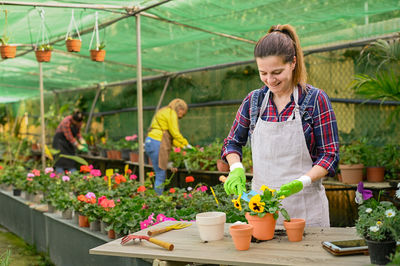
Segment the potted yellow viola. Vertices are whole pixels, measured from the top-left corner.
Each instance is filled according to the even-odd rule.
[[[279,212],[283,215],[286,220],[290,221],[290,217],[286,210],[283,208],[281,203],[285,196],[280,196],[275,190],[271,189],[264,185],[260,189],[263,193],[260,195],[253,191],[239,195],[238,199],[233,199],[234,206],[238,209],[245,212],[245,216],[249,224],[253,225],[253,237],[259,240],[271,240],[274,236],[276,221],[279,216]],[[247,204],[242,205],[241,201],[245,201]]]

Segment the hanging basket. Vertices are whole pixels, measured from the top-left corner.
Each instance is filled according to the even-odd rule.
[[[91,58],[92,61],[103,62],[105,58],[106,51],[104,50],[90,50],[90,54]]]
[[[3,45],[1,46],[0,47],[1,56],[4,60],[5,59],[15,58],[16,52],[16,46],[7,45]]]
[[[38,50],[36,51],[35,52],[36,58],[38,62],[49,62],[51,58],[51,52],[50,50],[46,50],[42,51],[43,50]]]
[[[69,52],[80,52],[82,42],[80,41],[82,40],[76,39],[68,39],[70,40],[66,40],[66,45],[68,53]]]

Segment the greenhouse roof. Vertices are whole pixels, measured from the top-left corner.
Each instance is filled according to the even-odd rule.
[[[0,35],[7,34],[11,43],[18,45],[17,58],[0,61],[0,102],[11,102],[39,95],[39,69],[33,49],[34,45],[40,45],[47,36],[54,49],[52,55],[51,62],[43,64],[45,91],[57,91],[81,88],[93,88],[100,84],[118,84],[136,79],[136,22],[134,14],[140,11],[143,77],[148,78],[239,62],[251,62],[255,42],[264,35],[271,25],[280,24],[292,24],[298,32],[303,49],[314,49],[390,35],[400,31],[400,2],[396,0],[331,0],[327,1],[311,0],[245,0],[169,0],[115,1],[89,0],[83,1],[66,0],[33,2],[23,1],[0,1]],[[97,11],[98,15],[99,33],[99,40],[105,43],[106,59],[103,63],[90,61],[89,50]],[[71,21],[72,11],[82,39],[82,50],[78,53],[68,53],[65,47],[65,37]],[[46,29],[41,31],[41,25]]]

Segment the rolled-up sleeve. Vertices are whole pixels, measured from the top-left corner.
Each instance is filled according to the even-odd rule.
[[[318,94],[315,98],[313,117],[314,128],[313,129],[315,138],[316,158],[313,163],[313,165],[318,165],[324,168],[329,172],[329,176],[335,176],[335,170],[338,164],[339,160],[339,143],[338,130],[336,118],[330,101],[328,97],[324,91],[320,90],[319,89]]]
[[[251,96],[253,92],[250,92],[247,96],[243,101],[239,108],[237,112],[232,126],[228,135],[224,140],[224,143],[221,152],[221,158],[226,161],[226,156],[231,153],[235,153],[239,155],[242,160],[242,148],[247,142],[250,123],[249,114],[249,109]]]

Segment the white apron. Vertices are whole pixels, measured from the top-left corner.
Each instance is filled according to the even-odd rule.
[[[294,180],[307,173],[312,167],[312,161],[305,140],[298,104],[298,91],[296,87],[293,94],[296,106],[292,114],[287,121],[279,122],[270,122],[262,120],[261,117],[267,105],[270,94],[270,89],[266,94],[261,107],[260,114],[251,138],[253,169],[252,189],[261,194],[260,186],[265,185],[272,189],[278,190],[282,185]],[[329,227],[329,206],[321,178],[301,191],[286,198],[282,202],[283,206],[288,212],[291,218],[302,218],[306,220],[306,226],[312,226]],[[276,224],[282,225],[284,217],[280,214]]]

